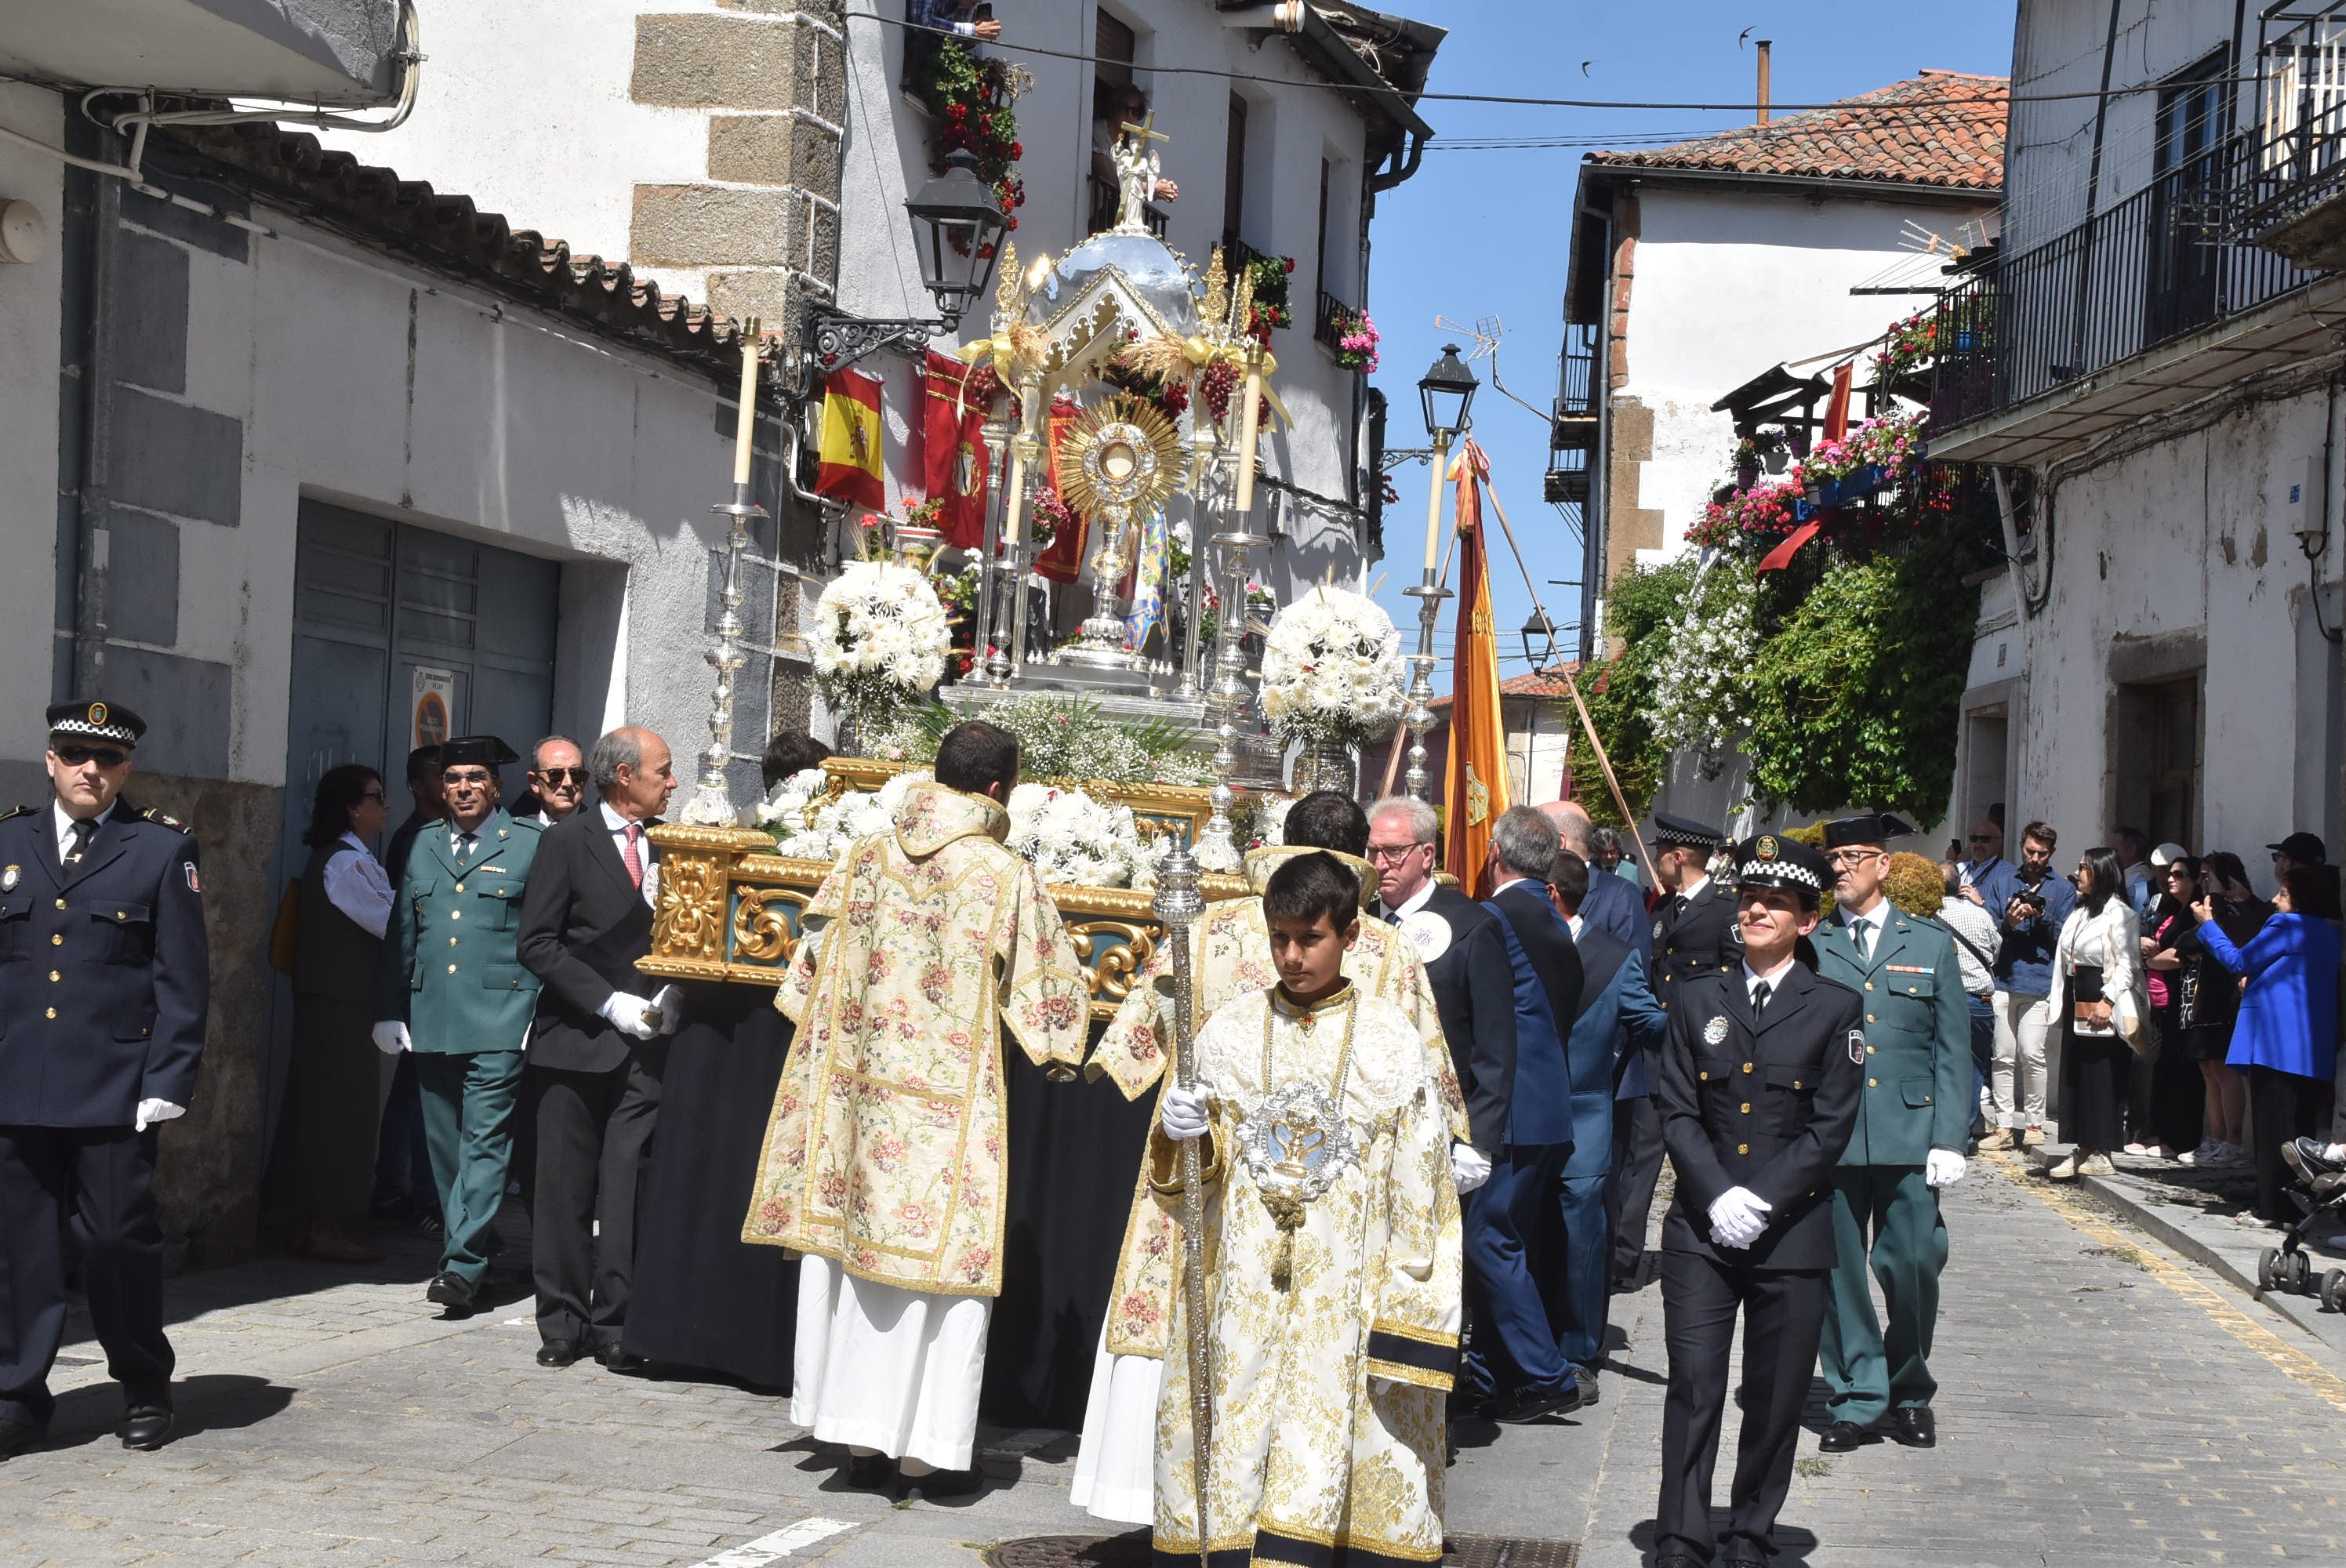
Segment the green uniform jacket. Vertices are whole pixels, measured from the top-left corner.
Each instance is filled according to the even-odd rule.
[[[516,948],[522,896],[542,830],[536,824],[516,820],[497,807],[478,829],[478,846],[469,865],[460,866],[449,842],[449,824],[431,823],[417,836],[404,870],[383,943],[379,1018],[407,1023],[413,1048],[419,1053],[462,1054],[520,1050],[535,1011],[540,982],[518,960]]]
[[[1907,915],[1886,902],[1881,908],[1886,919],[1871,962],[1862,958],[1839,913],[1814,932],[1819,973],[1858,991],[1865,1004],[1866,1086],[1854,1131],[1841,1159],[1841,1166],[1924,1166],[1932,1147],[1962,1151],[1973,1119],[1969,1013],[1952,937],[1936,922]]]

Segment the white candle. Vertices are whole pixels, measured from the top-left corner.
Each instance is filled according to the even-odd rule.
[[[1261,352],[1259,344],[1249,351],[1247,374],[1243,386],[1243,402],[1235,510],[1241,520],[1251,514],[1260,430],[1260,392],[1262,384]]]
[[[756,318],[748,318],[742,324],[742,366],[740,390],[733,483],[738,486],[748,486],[750,477],[760,344],[760,324]]]
[[[1437,436],[1431,464],[1432,472],[1429,496],[1423,567],[1428,583],[1432,581],[1438,566],[1441,540],[1441,507],[1447,460],[1447,437]]]

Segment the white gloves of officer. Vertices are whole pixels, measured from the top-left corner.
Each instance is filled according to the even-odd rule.
[[[650,999],[616,991],[600,1009],[600,1014],[622,1033],[638,1040],[650,1040],[662,1033],[672,1032],[681,1022],[681,993],[675,985],[669,984]]]
[[[1208,1101],[1202,1093],[1176,1086],[1167,1089],[1160,1111],[1160,1125],[1167,1136],[1177,1141],[1188,1141],[1202,1135],[1209,1127]]]
[[[1951,1186],[1964,1178],[1967,1170],[1967,1163],[1964,1155],[1953,1150],[1933,1148],[1928,1152],[1926,1166],[1926,1186],[1935,1190]]]
[[[1455,1142],[1451,1146],[1450,1156],[1456,1190],[1462,1196],[1470,1193],[1486,1183],[1494,1171],[1492,1162],[1470,1145]]]
[[[395,1056],[401,1053],[412,1050],[412,1042],[407,1026],[403,1021],[378,1021],[372,1029],[372,1039],[377,1049],[386,1054]]]
[[[1767,1222],[1765,1217],[1772,1207],[1744,1187],[1737,1186],[1723,1194],[1711,1204],[1708,1213],[1713,1239],[1725,1247],[1746,1247],[1764,1232]]]
[[[142,1099],[136,1107],[134,1132],[142,1132],[151,1125],[185,1115],[185,1107],[159,1099]]]

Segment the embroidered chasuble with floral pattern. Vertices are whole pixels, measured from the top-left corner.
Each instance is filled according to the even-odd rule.
[[[1107,1322],[1107,1349],[1113,1355],[1163,1356],[1179,1247],[1178,1202],[1151,1189],[1144,1156],[1117,1265]],[[1192,928],[1192,972],[1197,991],[1193,1017],[1209,1020],[1231,1001],[1277,983],[1260,896],[1273,871],[1290,857],[1320,851],[1301,846],[1276,846],[1250,851],[1245,869],[1255,897],[1215,901]],[[1366,993],[1392,1003],[1410,1020],[1423,1040],[1440,1105],[1454,1138],[1471,1142],[1464,1107],[1425,972],[1413,947],[1389,925],[1363,918],[1358,942],[1344,958],[1342,973]],[[1168,1081],[1172,1040],[1170,945],[1162,945],[1144,966],[1093,1054],[1086,1074],[1109,1076],[1129,1100]],[[1353,857],[1340,856],[1373,895],[1374,871]]]
[[[1454,1373],[1461,1317],[1461,1212],[1448,1157],[1452,1136],[1419,1031],[1405,1014],[1353,986],[1306,1010],[1271,991],[1241,998],[1217,1013],[1198,1038],[1198,1076],[1211,1118],[1205,1201],[1213,1430],[1210,1473],[1205,1483],[1209,1547],[1230,1561],[1437,1563],[1443,1555],[1443,1404]],[[1186,1298],[1177,1298],[1158,1413],[1153,1545],[1159,1563],[1195,1562],[1198,1479],[1192,1452]],[[1178,1167],[1174,1145],[1159,1132],[1151,1136],[1152,1174],[1163,1184]]]
[[[1008,817],[992,800],[925,781],[908,789],[892,830],[852,844],[805,907],[806,932],[775,1003],[798,1026],[772,1109],[742,1239],[835,1258],[850,1276],[939,1294],[999,1296],[1005,1179],[1005,1089],[996,1018],[1035,1064],[1081,1062],[1088,1026],[1088,994],[1078,958],[1038,874],[1004,844]]]

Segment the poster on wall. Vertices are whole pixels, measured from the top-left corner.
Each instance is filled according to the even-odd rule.
[[[417,666],[412,667],[412,748],[440,745],[451,738],[453,705],[455,688],[455,676],[453,671]]]

